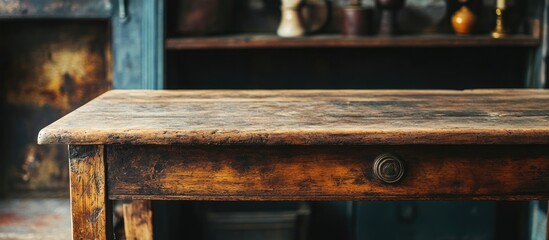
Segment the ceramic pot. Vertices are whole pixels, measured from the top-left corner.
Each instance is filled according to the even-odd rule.
[[[406,0],[375,0],[376,7],[381,11],[380,21],[378,35],[397,35],[399,30],[397,20],[397,14],[400,9],[404,6]]]
[[[462,6],[461,8],[454,13],[451,20],[455,33],[459,35],[466,35],[470,34],[474,25],[476,21],[476,17],[474,13],[467,7],[466,6]]]
[[[320,32],[324,29],[329,22],[331,17],[332,5],[331,0],[303,0],[302,6],[300,8],[300,14],[302,22],[307,34],[312,34]]]
[[[176,6],[177,10],[175,28],[176,33],[182,35],[205,35],[225,33],[230,32],[233,25],[234,5],[234,0],[201,0],[199,1],[178,1]]]
[[[357,36],[366,35],[370,34],[372,26],[373,18],[373,10],[359,6],[347,6],[342,8],[341,9],[341,33],[346,36]]]

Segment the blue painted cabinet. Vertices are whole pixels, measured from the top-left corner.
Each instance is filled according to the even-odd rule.
[[[113,35],[114,82],[113,88],[138,89],[162,89],[164,86],[163,66],[164,62],[164,6],[162,0],[121,0],[113,2],[114,6],[111,19]]]

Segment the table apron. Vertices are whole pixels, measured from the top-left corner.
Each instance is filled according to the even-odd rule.
[[[424,145],[304,146],[195,146],[173,145],[106,145],[108,199],[196,200],[410,200],[549,200],[549,145]],[[373,170],[375,158],[384,153],[390,153],[402,160],[404,172],[403,178],[394,183],[387,183],[378,178]]]

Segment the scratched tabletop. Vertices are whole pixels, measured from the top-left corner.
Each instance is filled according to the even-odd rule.
[[[410,144],[549,144],[549,90],[521,89],[486,89],[482,90],[110,90],[41,130],[38,137],[39,144],[174,144],[197,145],[229,145],[236,144],[255,145],[387,144],[391,145]]]

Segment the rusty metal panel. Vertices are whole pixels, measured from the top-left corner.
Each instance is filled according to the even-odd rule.
[[[3,120],[8,123],[3,125],[3,149],[0,155],[0,191],[3,185],[3,195],[14,196],[26,195],[37,196],[68,196],[69,190],[67,151],[64,145],[37,146],[36,141],[37,132],[43,127],[88,101],[111,88],[111,55],[107,21],[62,21],[26,20],[0,22],[0,28],[4,34],[0,39],[0,76],[3,111]]]
[[[108,18],[111,16],[113,5],[111,0],[0,0],[0,18],[35,18],[39,17],[68,18]]]

